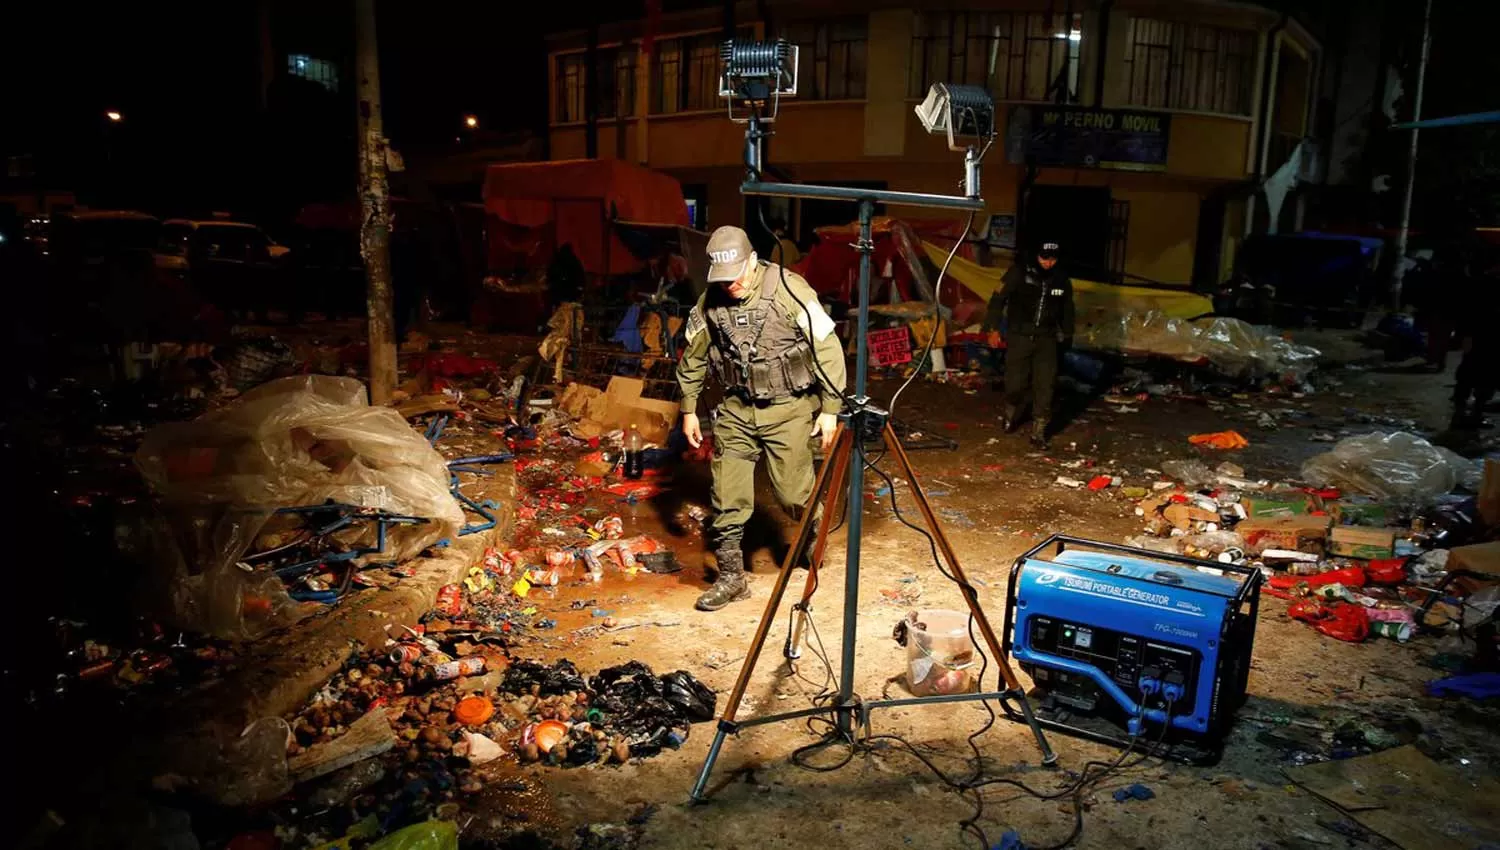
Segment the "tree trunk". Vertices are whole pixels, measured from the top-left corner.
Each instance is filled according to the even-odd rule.
[[[359,160],[359,192],[361,208],[360,246],[366,272],[369,357],[369,399],[374,406],[390,403],[396,384],[396,346],[393,318],[393,292],[389,243],[391,222],[386,163],[386,141],[383,135],[374,0],[355,0],[355,24]]]

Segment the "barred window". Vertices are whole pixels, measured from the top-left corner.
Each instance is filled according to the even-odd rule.
[[[554,112],[554,120],[558,123],[578,122],[585,120],[585,86],[586,72],[585,55],[581,53],[558,54],[555,58],[555,69],[556,81],[555,88],[556,102]]]
[[[722,105],[719,95],[721,37],[718,32],[656,40],[654,49],[651,100],[650,108],[653,114],[659,114],[716,109]],[[739,38],[753,38],[753,28],[743,27],[737,32]]]
[[[1252,31],[1218,27],[1202,24],[1131,17],[1128,34],[1129,106],[1178,109],[1240,115],[1250,115],[1257,35]]]
[[[908,95],[920,99],[933,83],[945,82],[986,86],[1001,100],[1055,101],[1060,90],[1065,91],[1067,101],[1077,100],[1080,52],[1083,35],[1081,28],[1082,14],[1074,14],[1070,21],[1066,15],[1048,12],[942,12],[917,14],[914,33]]]
[[[864,98],[866,89],[868,22],[864,15],[820,22],[796,22],[787,26],[783,36],[799,47],[798,98],[817,100]]]

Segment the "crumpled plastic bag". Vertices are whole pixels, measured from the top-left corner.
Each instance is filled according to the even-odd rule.
[[[1118,352],[1128,355],[1151,355],[1193,364],[1207,365],[1227,377],[1245,379],[1274,378],[1301,382],[1315,368],[1321,355],[1317,349],[1285,340],[1274,329],[1266,329],[1230,317],[1208,317],[1192,320],[1169,317],[1158,311],[1126,313],[1090,324],[1074,337],[1080,348]]]
[[[1300,469],[1303,480],[1315,486],[1334,486],[1346,491],[1414,505],[1427,503],[1458,488],[1477,490],[1482,474],[1481,464],[1465,459],[1448,449],[1433,445],[1421,437],[1405,432],[1387,434],[1374,433],[1343,439],[1332,450],[1312,457]]]
[[[136,465],[158,498],[164,521],[155,547],[161,614],[177,627],[231,639],[250,639],[279,624],[278,618],[247,617],[243,598],[268,598],[272,610],[285,609],[266,573],[246,573],[237,566],[275,510],[334,501],[427,518],[431,522],[392,528],[381,559],[408,559],[440,539],[455,535],[465,518],[451,491],[445,459],[393,409],[369,407],[364,385],[355,379],[313,375],[284,378],[256,387],[228,405],[192,421],[159,425],[147,434],[135,457]],[[374,529],[339,540],[349,546],[373,543]],[[249,613],[265,614],[265,605],[252,601]]]
[[[1188,460],[1170,460],[1163,463],[1162,468],[1164,474],[1191,487],[1215,482],[1216,475],[1208,466],[1199,460]]]
[[[1370,624],[1368,614],[1362,606],[1350,604],[1323,605],[1319,600],[1309,599],[1296,602],[1288,607],[1288,616],[1308,623],[1325,635],[1348,642],[1363,642],[1370,634]]]

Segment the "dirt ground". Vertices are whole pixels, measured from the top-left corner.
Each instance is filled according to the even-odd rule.
[[[1150,487],[1165,460],[1196,457],[1240,463],[1250,478],[1286,480],[1312,455],[1330,447],[1313,436],[1443,427],[1450,376],[1379,371],[1361,363],[1369,354],[1344,334],[1306,334],[1330,358],[1312,393],[1134,401],[1130,413],[1094,394],[1063,393],[1064,428],[1045,453],[998,428],[996,391],[918,381],[902,396],[894,416],[918,431],[956,441],[958,448],[914,451],[909,456],[984,607],[999,629],[1009,568],[1016,556],[1055,532],[1116,543],[1141,530],[1132,501],[1115,488],[1096,493],[1055,484],[1058,476],[1118,475],[1126,486]],[[1295,758],[1272,738],[1288,731],[1269,719],[1293,715],[1332,729],[1348,722],[1390,730],[1466,777],[1500,774],[1500,748],[1489,733],[1500,713],[1477,703],[1426,698],[1421,685],[1444,674],[1425,663],[1438,649],[1434,638],[1342,644],[1286,617],[1284,602],[1263,598],[1246,704],[1216,766],[1195,768],[1148,758],[1112,775],[1085,793],[1079,848],[1196,848],[1209,828],[1216,846],[1228,848],[1392,847],[1384,839],[1362,833],[1336,810],[1293,785],[1282,772]],[[698,724],[681,749],[613,768],[489,767],[485,791],[465,803],[458,819],[467,841],[493,836],[495,847],[545,846],[505,840],[529,829],[556,846],[571,847],[581,826],[636,822],[642,848],[973,848],[979,840],[960,826],[975,812],[971,798],[953,793],[915,757],[887,739],[849,760],[838,746],[809,757],[817,771],[790,764],[792,752],[818,740],[823,730],[797,720],[753,728],[727,740],[712,777],[707,804],[689,805],[688,796],[714,735],[713,723]],[[737,676],[775,578],[777,545],[792,529],[763,479],[750,532],[753,598],[709,615],[692,609],[705,584],[702,533],[676,520],[685,507],[709,505],[708,465],[677,466],[663,495],[637,504],[596,492],[587,507],[623,518],[625,535],[648,534],[671,545],[686,568],[673,575],[607,573],[604,581],[535,588],[528,600],[557,625],[515,651],[519,658],[572,661],[586,674],[635,659],[661,673],[682,668],[718,692],[721,709]],[[898,522],[892,505],[917,522],[910,486],[888,457],[877,464],[896,484],[866,476],[854,691],[866,700],[906,694],[889,680],[904,670],[904,652],[890,632],[909,609],[961,609],[959,592],[936,571],[925,540]],[[1059,766],[1045,770],[1026,728],[1001,719],[976,740],[989,775],[1015,780],[1050,794],[1068,786],[1088,761],[1113,761],[1116,749],[1052,733]],[[970,771],[968,738],[990,719],[981,703],[879,710],[872,718],[872,734],[900,736],[952,777]],[[830,680],[817,653],[807,649],[794,669],[781,656],[789,620],[783,604],[749,686],[740,719],[807,707]],[[1059,845],[1075,829],[1071,799],[1041,801],[1001,784],[987,789],[976,825],[994,847],[1010,829],[1030,848]],[[832,536],[813,610],[816,639],[837,670],[848,535],[841,529]],[[535,348],[535,339],[487,336],[442,327],[431,335],[440,348],[491,357],[506,366]],[[1187,435],[1233,428],[1250,440],[1248,449],[1204,454],[1188,445]],[[338,347],[359,329],[341,325],[296,329]],[[495,486],[534,486],[520,471],[488,482],[483,495],[505,500]],[[538,544],[540,529],[522,518],[505,544]],[[1154,799],[1115,802],[1113,791],[1137,783],[1151,787]],[[596,608],[636,627],[603,632]],[[885,403],[898,384],[877,379],[869,394]],[[1445,802],[1432,801],[1434,828],[1441,826]],[[1277,420],[1275,429],[1258,424],[1265,411]],[[997,686],[993,665],[983,684]]]
[[[999,398],[993,391],[919,382],[902,398],[897,417],[960,443],[957,449],[912,452],[913,463],[992,619],[1001,621],[1008,568],[1015,557],[1053,532],[1116,542],[1139,531],[1132,501],[1113,490],[1097,493],[1055,485],[1056,476],[1110,471],[1130,485],[1149,486],[1163,460],[1196,456],[1187,435],[1234,427],[1251,440],[1250,448],[1226,454],[1256,479],[1292,477],[1303,459],[1329,447],[1311,435],[1365,433],[1405,419],[1436,428],[1446,416],[1445,377],[1334,368],[1317,393],[1228,399],[1220,410],[1198,402],[1149,399],[1137,413],[1116,413],[1098,398],[1085,403],[1046,453],[1031,451],[1022,436],[1003,435],[994,420]],[[688,805],[688,793],[713,737],[713,726],[702,723],[680,750],[618,768],[591,770],[525,769],[551,800],[544,822],[567,829],[587,823],[618,823],[650,806],[641,846],[654,848],[845,847],[973,847],[978,843],[958,827],[973,812],[972,802],[951,792],[912,756],[894,747],[878,747],[837,770],[817,772],[790,765],[790,752],[818,739],[800,720],[754,728],[728,740],[714,772],[707,805]],[[1225,848],[1387,846],[1380,837],[1353,838],[1335,829],[1340,813],[1289,783],[1284,751],[1257,740],[1271,725],[1242,719],[1231,734],[1220,764],[1197,769],[1151,759],[1114,775],[1086,793],[1083,831],[1075,847],[1199,847],[1207,828]],[[1434,641],[1339,643],[1287,618],[1284,603],[1267,597],[1262,604],[1245,718],[1295,714],[1336,725],[1348,719],[1406,727],[1426,752],[1443,754],[1475,775],[1493,775],[1500,763],[1482,711],[1422,697],[1422,683],[1443,674],[1422,664]],[[657,625],[536,648],[547,659],[566,657],[588,671],[638,658],[658,670],[687,669],[725,697],[740,669],[775,575],[771,537],[789,528],[762,480],[752,599],[711,615],[692,610],[701,580],[702,538],[668,533],[662,521],[683,500],[707,505],[706,465],[681,471],[666,505],[618,505],[629,533],[650,533],[671,541],[689,567],[673,577],[649,576],[551,592],[560,630],[588,626],[566,618],[575,599]],[[925,541],[896,521],[884,483],[870,475],[860,574],[855,693],[877,699],[905,662],[890,630],[909,608],[961,608],[958,592],[935,571]],[[873,733],[901,735],[953,776],[968,770],[966,737],[986,724],[986,709],[969,703],[884,710],[873,717]],[[1116,750],[1052,734],[1061,767],[1046,771],[1024,727],[1001,721],[977,741],[994,775],[1013,777],[1046,792],[1062,788],[1088,760],[1112,760]],[[780,657],[788,621],[783,605],[750,685],[741,718],[805,707],[825,682],[824,665],[808,651],[793,670]],[[1032,848],[1060,843],[1074,826],[1068,801],[1043,802],[997,785],[987,792],[979,824],[993,845],[1010,829]],[[830,547],[814,609],[816,629],[836,668],[839,656],[846,536],[840,531]],[[1134,782],[1151,787],[1155,799],[1117,803],[1110,793]],[[1260,410],[1282,410],[1274,431],[1255,425]],[[907,483],[897,479],[894,496],[915,520]],[[896,384],[876,382],[870,395],[887,399]],[[835,765],[843,756],[836,747],[812,760]],[[1314,340],[1337,349],[1342,339]]]

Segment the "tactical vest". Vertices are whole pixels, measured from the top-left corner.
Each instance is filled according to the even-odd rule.
[[[775,400],[804,393],[816,384],[812,349],[799,327],[775,301],[781,286],[780,274],[774,265],[762,270],[760,298],[740,304],[728,303],[727,295],[714,304],[713,292],[704,305],[704,314],[710,335],[709,363],[728,393],[757,401]]]

